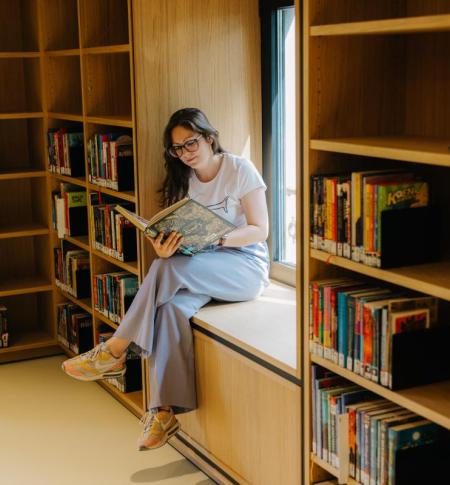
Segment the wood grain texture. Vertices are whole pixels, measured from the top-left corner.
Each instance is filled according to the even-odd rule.
[[[244,2],[235,0],[174,0],[170,2],[137,0],[133,2],[133,18],[137,131],[139,164],[140,202],[141,213],[145,217],[150,217],[159,209],[157,191],[164,177],[162,134],[169,117],[177,109],[189,106],[198,107],[206,113],[210,121],[219,131],[222,144],[229,151],[249,157],[261,170],[261,108],[259,28],[258,2],[254,0]],[[152,256],[148,243],[144,248],[145,266],[150,263]]]
[[[262,485],[278,483],[292,485],[300,483],[300,414],[298,408],[301,396],[300,388],[254,363],[198,332],[194,332],[197,381],[198,409],[194,412],[179,416],[184,432],[248,482]]]

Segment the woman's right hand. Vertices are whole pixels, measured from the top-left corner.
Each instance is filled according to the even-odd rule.
[[[176,252],[178,248],[181,244],[183,240],[183,235],[173,230],[167,237],[162,244],[162,240],[164,236],[164,232],[160,232],[156,238],[153,238],[147,235],[146,234],[146,238],[150,240],[157,255],[161,258],[169,258]]]

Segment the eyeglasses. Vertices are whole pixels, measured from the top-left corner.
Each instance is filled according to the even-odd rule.
[[[183,152],[184,148],[187,152],[195,152],[199,147],[199,141],[203,136],[201,133],[197,138],[191,139],[180,145],[173,145],[168,149],[168,153],[172,156],[176,158],[180,158],[183,154]]]

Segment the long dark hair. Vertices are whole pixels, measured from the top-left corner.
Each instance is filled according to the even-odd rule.
[[[179,125],[203,135],[206,140],[211,139],[212,141],[211,146],[214,154],[223,153],[224,149],[220,145],[218,137],[219,133],[210,123],[205,114],[200,110],[196,108],[183,108],[172,114],[164,131],[163,138],[166,175],[165,179],[159,191],[160,195],[160,203],[162,207],[166,207],[178,201],[187,195],[189,186],[189,179],[192,169],[186,165],[178,158],[172,157],[168,151],[172,144],[172,130]]]

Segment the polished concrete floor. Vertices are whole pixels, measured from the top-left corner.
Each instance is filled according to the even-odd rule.
[[[169,445],[153,451],[141,452],[136,451],[136,441],[141,430],[140,421],[97,384],[80,382],[66,376],[60,369],[60,363],[66,358],[62,355],[53,357],[0,365],[0,484],[5,485],[125,485],[129,484],[200,485],[214,484],[211,480]]]

